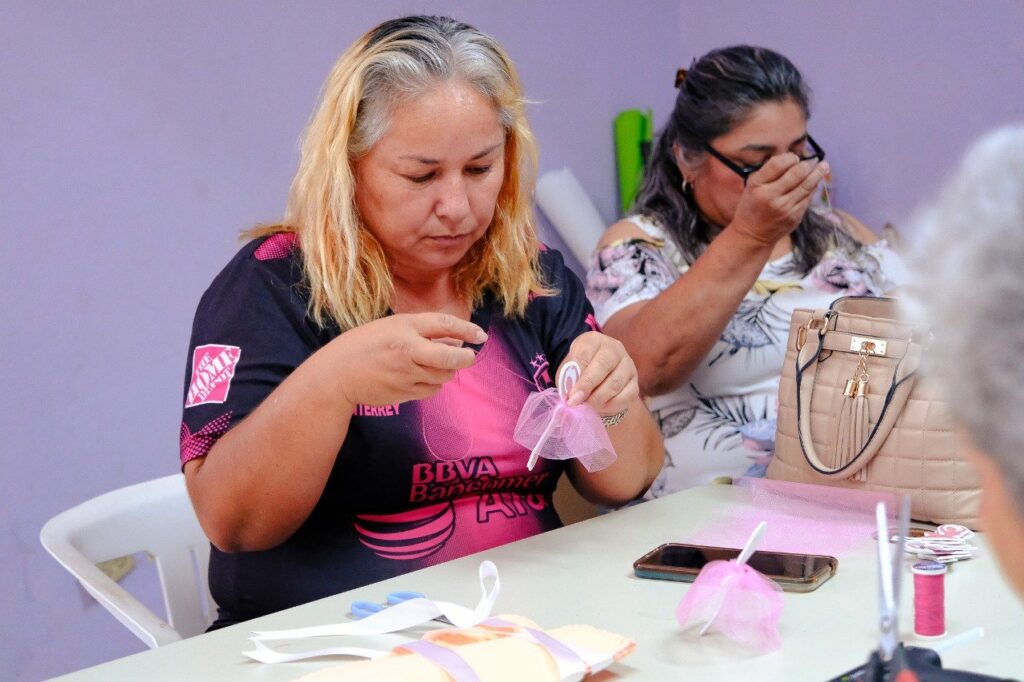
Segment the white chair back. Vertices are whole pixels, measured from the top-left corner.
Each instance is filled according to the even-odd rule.
[[[209,626],[215,614],[215,605],[209,594],[207,579],[210,545],[197,520],[180,473],[108,492],[59,514],[45,524],[40,534],[41,543],[53,557],[73,575],[91,595],[133,633],[153,648],[201,633]],[[97,563],[146,551],[155,561],[167,614],[166,622],[99,569]]]

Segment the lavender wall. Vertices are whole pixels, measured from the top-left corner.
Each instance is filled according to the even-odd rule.
[[[457,15],[498,36],[516,60],[532,100],[531,116],[542,148],[542,170],[570,165],[609,222],[616,205],[610,126],[616,111],[634,106],[653,107],[660,123],[671,105],[673,69],[713,46],[743,40],[781,48],[804,69],[819,95],[813,131],[829,148],[844,205],[873,224],[902,219],[976,133],[1001,121],[1021,117],[1024,7],[1020,2],[858,4],[783,2],[764,9],[737,2],[472,2],[307,2],[292,10],[271,2],[4,3],[0,0],[0,213],[3,307],[0,367],[5,382],[0,420],[2,488],[0,668],[6,678],[38,679],[137,651],[142,645],[88,599],[38,545],[38,529],[51,515],[106,490],[175,471],[184,354],[193,308],[206,284],[237,247],[237,231],[280,214],[297,157],[296,142],[323,77],[342,48],[380,19],[421,10]],[[153,597],[144,569],[128,578]]]
[[[0,536],[0,586],[4,608],[0,626],[0,669],[5,679],[39,679],[138,651],[143,646],[86,596],[38,544],[38,529],[53,514],[107,490],[176,471],[180,400],[191,317],[200,294],[237,247],[238,230],[280,216],[297,159],[297,141],[325,74],[344,47],[381,19],[424,10],[462,17],[498,37],[517,61],[527,88],[545,169],[571,165],[610,220],[614,205],[611,117],[634,103],[665,105],[672,95],[660,86],[676,61],[666,49],[676,35],[674,3],[652,3],[647,11],[621,16],[616,5],[585,2],[346,2],[298,3],[244,2],[5,3],[0,0],[0,212],[3,291],[2,352],[3,532]],[[127,578],[152,596],[152,586],[137,573]]]

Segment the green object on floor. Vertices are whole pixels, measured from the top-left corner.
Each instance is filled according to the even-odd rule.
[[[643,111],[634,109],[621,112],[614,120],[614,133],[618,179],[620,211],[624,215],[632,204],[642,182],[644,168],[650,149],[653,138],[653,117],[650,109]]]

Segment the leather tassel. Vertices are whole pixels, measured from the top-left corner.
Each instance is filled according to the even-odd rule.
[[[839,421],[834,449],[833,466],[837,469],[846,465],[849,461],[851,449],[853,416],[857,384],[856,380],[849,380],[846,385],[843,402],[840,410]]]
[[[869,414],[869,407],[867,397],[867,381],[860,380],[857,386],[857,394],[853,401],[854,405],[851,426],[853,436],[850,440],[853,447],[851,451],[851,461],[863,448],[870,433]],[[853,475],[853,480],[862,481],[867,480],[867,465]]]

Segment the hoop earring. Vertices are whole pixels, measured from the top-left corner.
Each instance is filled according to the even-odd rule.
[[[693,186],[689,181],[684,178],[681,184],[681,190],[684,196],[692,196]]]

